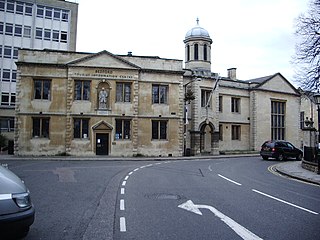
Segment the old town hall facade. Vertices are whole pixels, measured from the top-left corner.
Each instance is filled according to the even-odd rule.
[[[286,139],[300,147],[302,144],[300,124],[301,106],[301,95],[297,89],[279,73],[264,77],[244,81],[236,79],[236,68],[228,69],[228,77],[223,77],[211,71],[211,50],[212,40],[206,30],[198,25],[186,33],[185,40],[185,68],[182,60],[169,59],[145,56],[136,56],[129,52],[127,55],[116,55],[106,51],[95,53],[86,53],[51,50],[19,50],[17,89],[15,132],[15,155],[73,155],[80,156],[99,155],[122,156],[174,156],[207,154],[211,155],[230,150],[258,150],[264,141],[270,139]],[[307,116],[314,114],[308,110]]]

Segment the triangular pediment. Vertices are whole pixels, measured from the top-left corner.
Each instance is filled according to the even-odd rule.
[[[107,51],[103,51],[98,53],[89,55],[85,57],[72,61],[68,63],[69,66],[86,67],[94,67],[109,68],[113,68],[134,69],[139,69],[140,67],[126,60]]]
[[[95,124],[92,128],[94,130],[110,130],[110,132],[113,128],[110,124],[104,121],[99,121],[99,122]]]
[[[268,91],[272,91],[281,92],[289,94],[299,94],[298,90],[285,78],[279,73],[278,73],[269,77],[265,77],[265,78],[266,79],[260,78],[264,80],[253,89],[256,89]]]

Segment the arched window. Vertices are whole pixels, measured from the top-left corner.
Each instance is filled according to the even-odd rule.
[[[190,47],[188,44],[187,49],[187,61],[190,61]]]
[[[194,60],[198,60],[198,44],[195,44],[194,47]]]
[[[203,51],[204,61],[207,61],[207,45],[205,44],[203,48]]]

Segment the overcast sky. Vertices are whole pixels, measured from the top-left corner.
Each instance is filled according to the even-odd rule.
[[[294,66],[290,63],[295,52],[295,19],[298,15],[307,11],[309,0],[195,0],[163,0],[159,1],[145,0],[76,0],[79,4],[77,51],[94,53],[106,50],[114,54],[127,54],[128,51],[132,51],[133,55],[152,56],[184,60],[184,45],[183,41],[188,30],[196,26],[196,19],[199,18],[199,25],[208,31],[213,41],[212,46],[212,57],[211,70],[218,73],[222,76],[227,76],[227,68],[237,67],[237,79],[246,80],[269,75],[279,72],[293,84]]]

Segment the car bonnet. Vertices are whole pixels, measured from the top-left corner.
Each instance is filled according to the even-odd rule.
[[[0,194],[5,194],[20,193],[27,192],[27,189],[25,185],[21,180],[19,177],[9,170],[1,166],[0,167]]]

